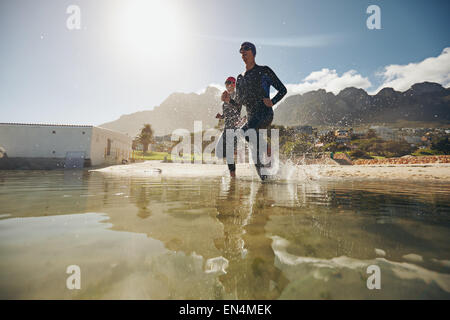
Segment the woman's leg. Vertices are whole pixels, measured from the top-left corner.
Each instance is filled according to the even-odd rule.
[[[232,164],[228,164],[228,167],[230,174],[231,177],[235,177],[236,167],[234,163]]]
[[[223,159],[225,156],[225,150],[224,146],[225,144],[224,142],[225,130],[220,136],[216,145],[215,152],[215,156],[219,159]]]
[[[234,155],[235,143],[234,143],[236,139],[233,135],[232,139],[226,139],[227,133],[225,133],[229,130],[233,130],[235,129],[230,129],[228,128],[224,130],[223,137],[223,150],[224,158],[226,158],[227,163],[230,174],[231,177],[235,177],[236,166],[235,165],[235,157]],[[231,152],[226,152],[227,148],[229,148],[228,144],[230,144],[233,146],[233,150],[230,149]]]

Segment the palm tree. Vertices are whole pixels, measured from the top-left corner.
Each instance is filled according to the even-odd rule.
[[[154,138],[153,134],[154,134],[153,130],[150,124],[144,124],[144,126],[141,130],[141,131],[137,138],[138,142],[142,144],[143,148],[143,154],[145,154],[148,150],[148,148],[149,144],[153,143]]]

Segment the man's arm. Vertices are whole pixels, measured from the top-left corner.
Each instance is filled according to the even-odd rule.
[[[271,81],[271,85],[278,91],[276,95],[271,100],[274,106],[277,103],[286,95],[287,91],[286,87],[284,85],[276,75],[270,67],[265,67],[265,72],[268,77],[269,77]]]

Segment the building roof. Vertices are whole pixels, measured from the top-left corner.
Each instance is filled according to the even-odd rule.
[[[112,132],[116,134],[120,134],[129,138],[132,138],[126,133],[102,127],[90,125],[81,125],[61,124],[52,124],[32,123],[0,123],[0,126],[4,125],[19,126],[28,126],[55,127],[76,128],[94,128]]]
[[[80,125],[62,124],[50,124],[32,123],[0,123],[0,125],[8,125],[27,126],[50,126],[69,127],[78,127],[91,128],[94,126],[90,125]]]

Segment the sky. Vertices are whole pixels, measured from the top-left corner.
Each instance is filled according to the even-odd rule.
[[[200,92],[210,85],[220,86],[229,75],[236,76],[245,69],[239,53],[240,42],[251,41],[257,46],[256,63],[271,67],[287,87],[289,95],[322,88],[336,94],[345,87],[352,86],[364,89],[373,95],[386,85],[403,92],[416,82],[433,81],[450,87],[450,1],[377,0],[282,0],[278,1],[256,0],[238,1],[172,0],[0,0],[0,122],[79,124],[97,125],[115,120],[124,114],[153,109],[173,92]],[[380,10],[380,29],[368,29],[367,22],[374,12],[366,13],[369,5],[377,5]]]

